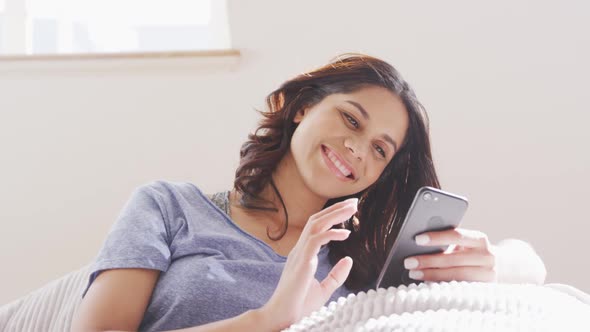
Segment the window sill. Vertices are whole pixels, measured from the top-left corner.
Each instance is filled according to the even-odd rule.
[[[57,70],[61,72],[70,70],[75,72],[84,71],[131,71],[135,70],[148,71],[160,69],[190,71],[194,69],[198,71],[230,71],[236,68],[240,58],[240,50],[232,49],[225,50],[189,51],[182,51],[119,53],[77,54],[29,55],[0,55],[0,70],[3,74],[10,73],[42,72],[47,71],[51,72]]]

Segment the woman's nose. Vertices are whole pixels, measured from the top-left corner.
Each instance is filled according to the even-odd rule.
[[[354,157],[360,160],[362,160],[360,153],[360,151],[355,151],[355,149],[349,146],[348,149],[350,150]]]

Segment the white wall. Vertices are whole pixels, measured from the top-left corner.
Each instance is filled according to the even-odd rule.
[[[431,116],[434,154],[443,188],[469,196],[471,204],[462,226],[487,232],[493,242],[513,236],[531,242],[545,261],[549,272],[547,282],[567,283],[590,292],[590,283],[586,243],[590,227],[586,211],[590,169],[589,140],[586,92],[590,75],[590,5],[584,1],[498,1],[482,4],[469,1],[392,2],[380,1],[303,1],[279,2],[269,1],[230,1],[230,16],[233,44],[243,53],[238,65],[230,70],[170,69],[63,71],[58,70],[12,72],[0,71],[0,219],[1,305],[93,260],[107,232],[134,187],[155,179],[193,182],[209,192],[230,188],[240,146],[259,118],[252,108],[263,108],[263,97],[287,78],[322,64],[340,52],[360,51],[381,57],[395,65],[412,85]]]

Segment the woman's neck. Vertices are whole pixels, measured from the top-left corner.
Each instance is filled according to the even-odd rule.
[[[327,201],[327,199],[319,196],[312,192],[305,184],[295,164],[291,154],[287,153],[271,176],[277,189],[280,194],[288,213],[289,228],[303,229],[311,216],[320,211]],[[285,213],[281,202],[270,182],[259,195],[263,198],[272,202],[278,208],[278,212],[268,211],[250,211],[250,213],[255,214],[257,218],[265,218],[271,224],[279,226],[285,224]],[[234,191],[234,197],[241,198],[236,196]]]

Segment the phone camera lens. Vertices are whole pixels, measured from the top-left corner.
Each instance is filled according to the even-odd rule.
[[[427,191],[424,195],[423,193],[423,199],[426,201],[428,201],[432,199],[432,194],[428,192]]]

